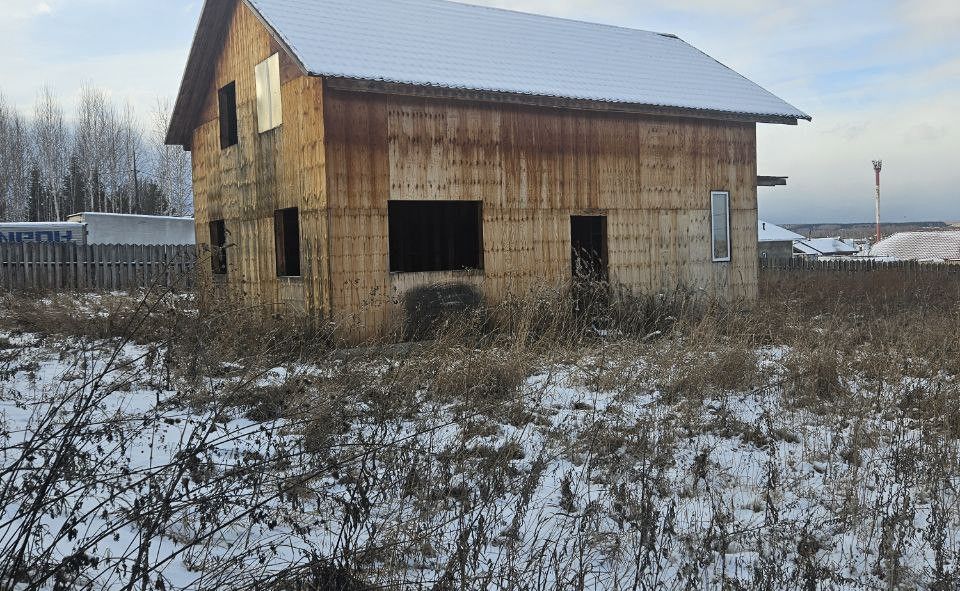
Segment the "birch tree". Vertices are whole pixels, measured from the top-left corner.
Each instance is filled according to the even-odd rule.
[[[36,154],[36,165],[39,170],[41,183],[52,194],[50,216],[59,221],[71,212],[62,210],[59,189],[67,169],[69,136],[64,117],[62,106],[49,87],[44,87],[39,94],[34,109],[33,132],[33,141]]]
[[[153,113],[150,139],[153,162],[153,180],[168,200],[168,214],[182,216],[192,214],[192,171],[190,154],[178,146],[164,145],[172,114],[172,103],[168,100],[158,100]]]
[[[0,94],[0,218],[14,221],[25,220],[28,206],[30,172],[28,169],[30,161],[31,145],[26,122],[17,110],[8,105],[4,97]]]

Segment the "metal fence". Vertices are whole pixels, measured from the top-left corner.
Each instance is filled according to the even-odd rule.
[[[173,287],[191,287],[193,283],[193,271],[196,261],[196,248],[192,245],[175,246],[171,245],[150,246],[138,245],[83,245],[72,243],[48,243],[28,244],[0,243],[0,290],[8,291],[31,290],[43,291],[90,290],[126,290],[156,286]]]
[[[840,259],[816,259],[796,257],[783,259],[760,259],[760,271],[789,273],[800,272],[862,273],[893,270],[905,273],[921,273],[925,275],[960,277],[960,263],[946,262],[898,261],[850,258]]]

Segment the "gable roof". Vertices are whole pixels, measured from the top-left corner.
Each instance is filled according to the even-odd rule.
[[[594,102],[622,106],[631,105],[688,110],[707,116],[738,116],[749,120],[791,123],[811,117],[675,36],[438,0],[241,0],[252,8],[310,75],[438,88]],[[211,32],[215,13],[231,2],[206,0],[183,83],[196,81],[203,64],[192,63],[205,58],[195,50]],[[167,140],[182,144],[189,132],[173,128],[178,119],[189,116],[179,98]]]
[[[933,231],[929,232],[905,232],[897,233],[882,240],[873,245],[868,253],[870,257],[882,257],[900,260],[933,260],[956,261],[960,260],[960,231]]]
[[[806,237],[782,227],[762,220],[758,220],[758,242],[789,241],[804,240]]]

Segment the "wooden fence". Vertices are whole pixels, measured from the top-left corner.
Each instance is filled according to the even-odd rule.
[[[894,261],[850,258],[846,259],[816,259],[796,257],[788,259],[760,259],[760,266],[761,272],[783,273],[800,272],[851,273],[862,273],[882,271],[899,271],[905,274],[916,273],[921,273],[926,276],[960,277],[960,263],[923,262],[915,261]]]
[[[176,246],[170,245],[154,246],[132,245],[83,245],[72,243],[46,243],[28,244],[0,243],[0,290],[7,291],[32,290],[42,291],[91,290],[126,290],[156,286],[186,288],[193,286],[193,271],[196,260],[196,248],[192,245]]]

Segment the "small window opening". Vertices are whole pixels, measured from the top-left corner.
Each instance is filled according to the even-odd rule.
[[[713,191],[711,195],[712,254],[714,262],[729,262],[731,258],[730,221],[729,193],[724,191]]]
[[[258,123],[258,132],[262,133],[279,127],[282,123],[282,113],[281,98],[279,54],[274,54],[255,67],[256,91]]]
[[[301,276],[300,261],[300,241],[298,208],[289,208],[275,211],[274,217],[277,275],[283,277],[297,277]]]
[[[226,229],[224,220],[214,220],[209,222],[209,226],[211,250],[211,265],[213,274],[218,275],[225,275],[227,271]]]
[[[419,272],[450,271],[483,268],[482,253],[482,203],[478,201],[390,201],[388,205],[390,256],[390,272]]]
[[[219,116],[221,149],[225,149],[238,143],[237,113],[236,92],[236,86],[235,82],[231,82],[219,90],[218,96],[219,100]]]

